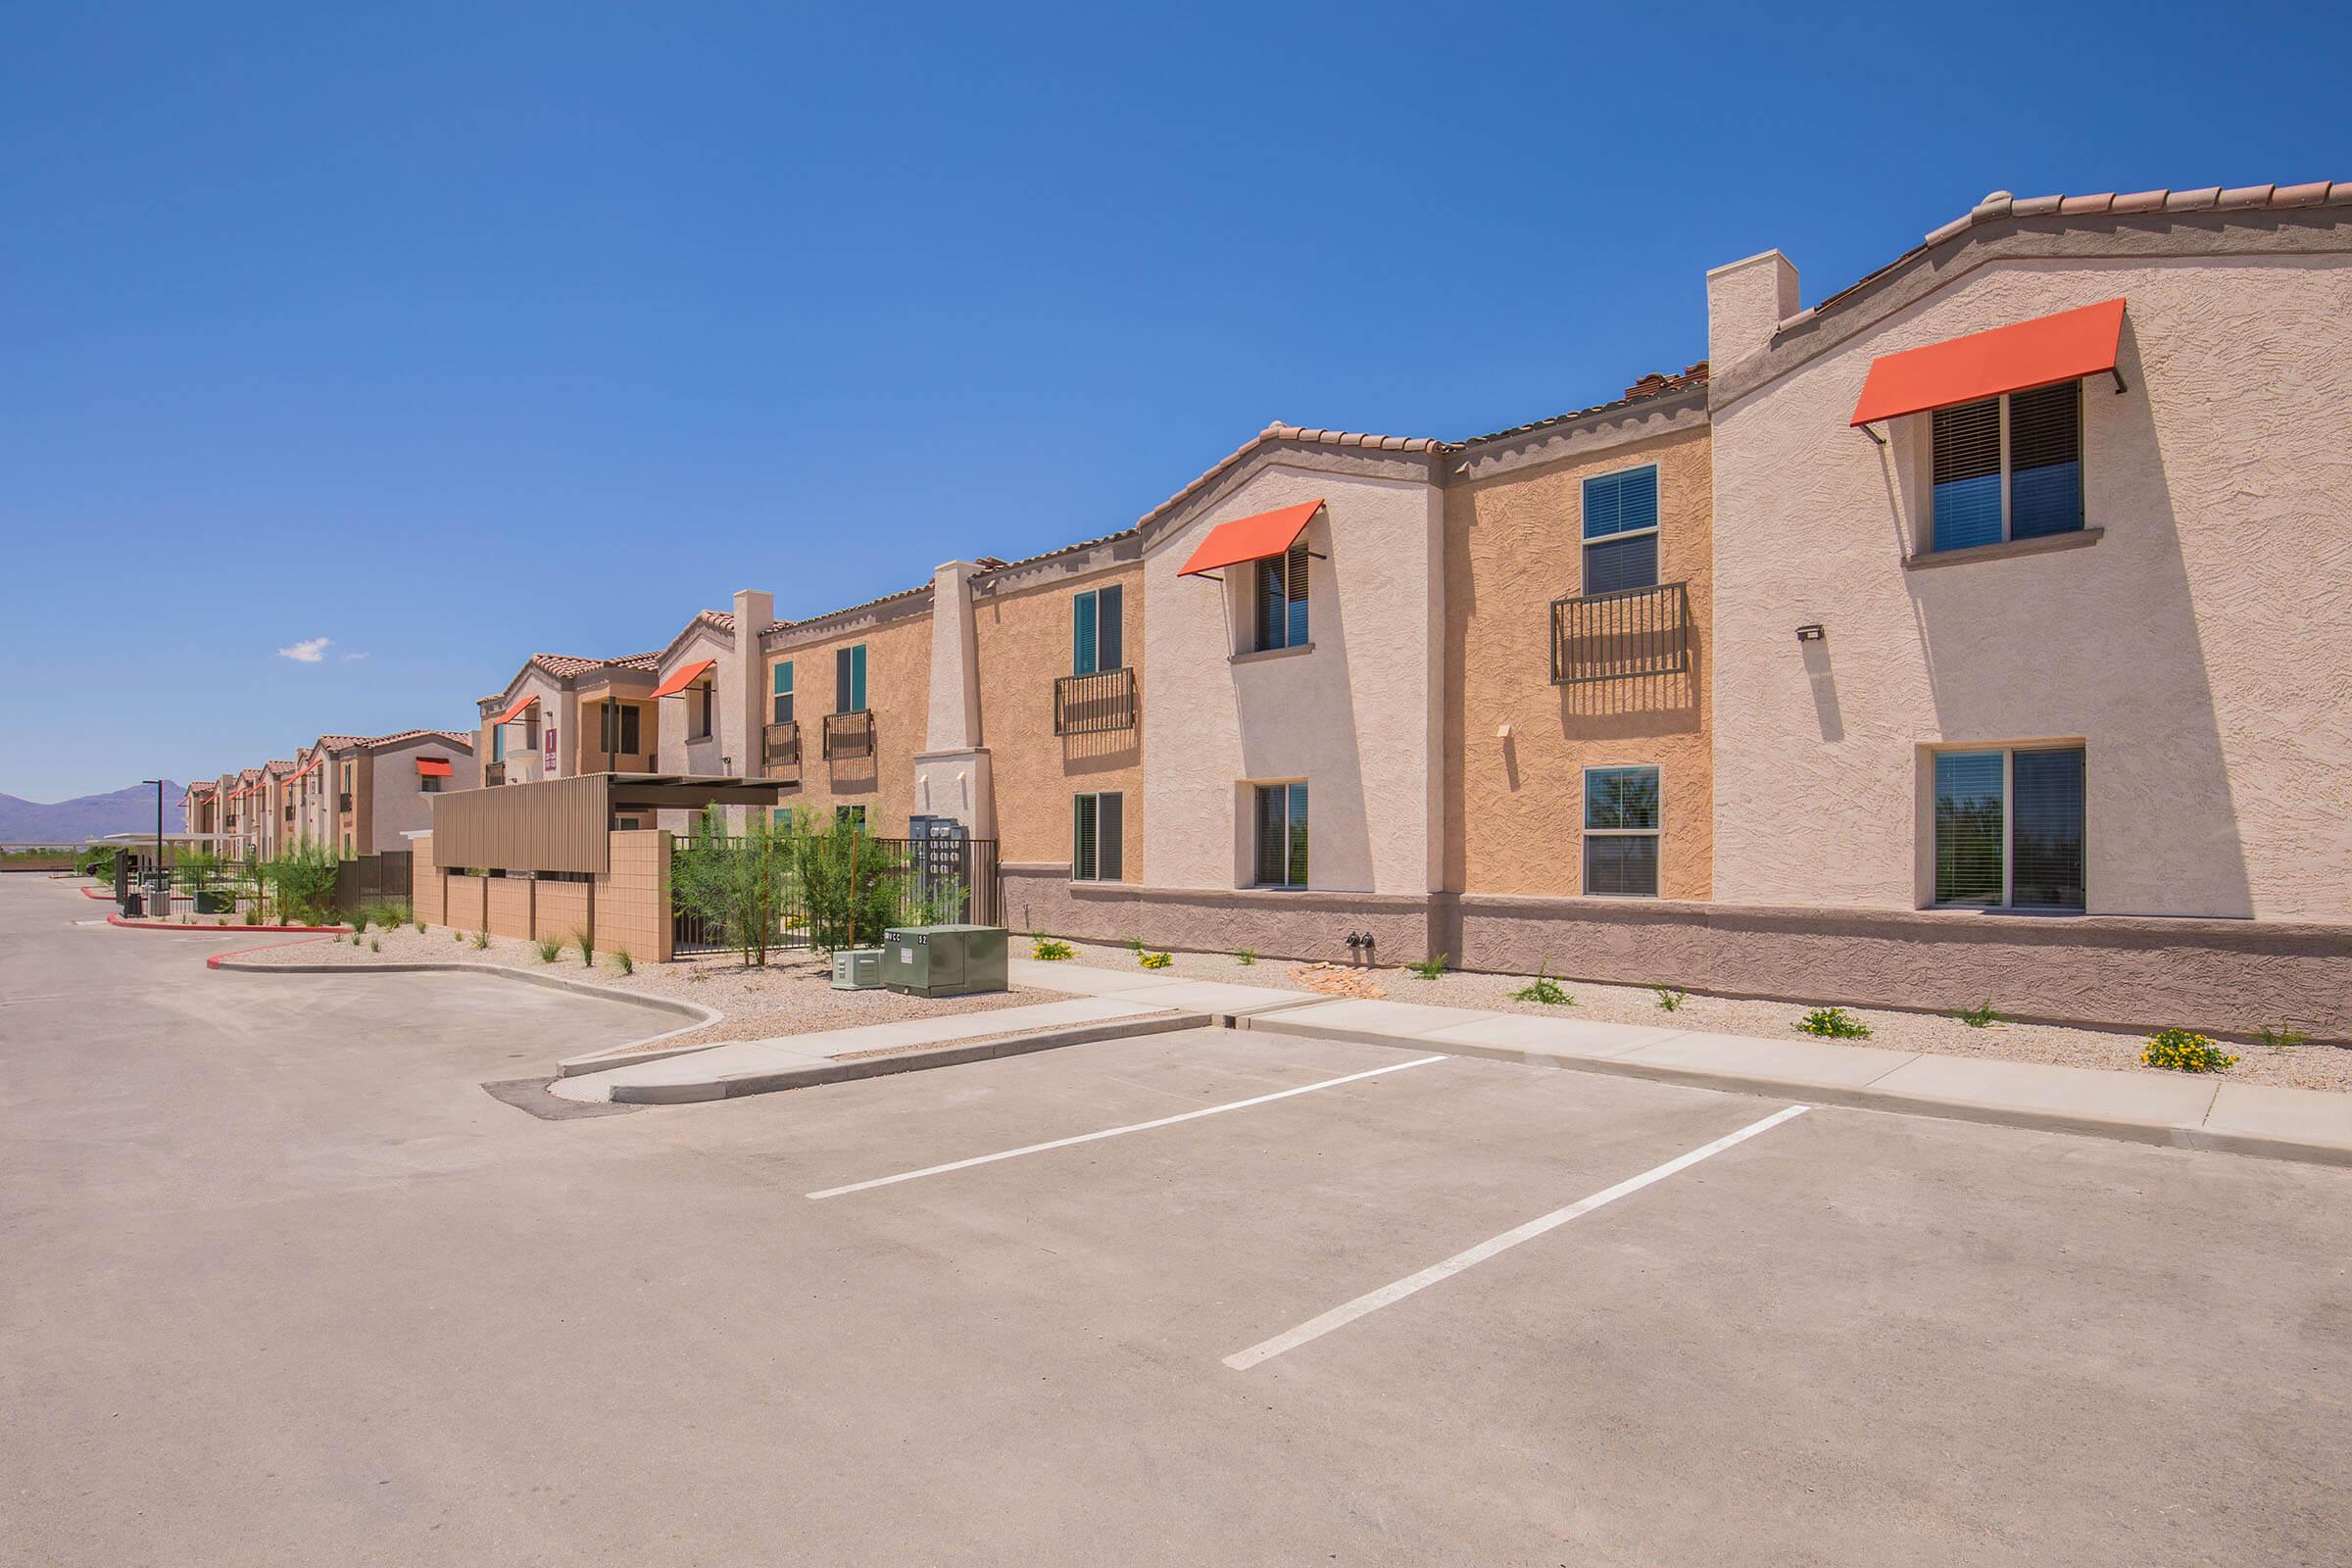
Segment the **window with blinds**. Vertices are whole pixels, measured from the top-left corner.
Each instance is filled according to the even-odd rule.
[[[1307,787],[1304,782],[1255,787],[1254,881],[1257,886],[1303,888],[1307,886]]]
[[[1123,795],[1117,792],[1080,794],[1073,798],[1073,837],[1072,879],[1080,881],[1117,881],[1123,878]]]
[[[2075,531],[2083,527],[2081,381],[2069,381],[1933,412],[1931,550],[1941,552]]]
[[[1660,769],[1654,765],[1587,768],[1584,775],[1584,891],[1588,896],[1657,897],[1660,843]]]
[[[1123,588],[1117,584],[1075,594],[1073,601],[1073,674],[1082,675],[1123,667]]]
[[[795,670],[793,661],[782,661],[773,666],[771,722],[780,724],[793,722],[795,717]]]
[[[1258,652],[1303,645],[1309,640],[1308,596],[1308,550],[1303,536],[1282,556],[1257,562],[1257,617],[1255,647]]]
[[[2085,908],[2085,754],[2082,748],[2034,748],[1936,754],[1935,760],[1935,841],[1934,902],[1941,906],[2068,909]]]
[[[1658,468],[1652,465],[1617,473],[1588,477],[1582,485],[1583,595],[1589,597],[1651,586],[1658,584]]]

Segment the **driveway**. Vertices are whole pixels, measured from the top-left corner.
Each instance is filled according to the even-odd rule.
[[[0,877],[0,1560],[29,1564],[1114,1563],[2327,1563],[2352,1554],[2352,1172],[1774,1101],[1489,1061],[1204,1029],[746,1100],[552,1122],[495,1101],[478,1086],[653,1027],[641,1011],[481,977],[218,975],[200,958],[238,940],[80,927],[95,906],[59,883]]]

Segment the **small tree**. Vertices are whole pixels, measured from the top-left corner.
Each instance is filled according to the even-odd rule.
[[[742,834],[730,835],[719,808],[707,807],[696,834],[674,844],[671,872],[673,900],[691,913],[723,929],[739,950],[747,965],[764,966],[795,888],[795,858],[789,833],[757,812],[751,815]]]
[[[838,819],[823,828],[805,821],[788,832],[797,888],[809,919],[812,945],[826,953],[880,940],[886,927],[900,922],[906,885],[911,873],[905,849],[870,839],[860,825]]]
[[[270,859],[254,863],[257,907],[273,907],[279,923],[320,923],[333,912],[339,856],[333,848],[303,841]]]

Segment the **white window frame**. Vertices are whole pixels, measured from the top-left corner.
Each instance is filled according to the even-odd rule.
[[[1578,856],[1581,893],[1586,897],[1620,899],[1662,899],[1665,877],[1664,823],[1667,818],[1664,771],[1661,763],[1649,762],[1590,763],[1580,770],[1579,812],[1580,839]],[[1618,772],[1646,769],[1656,775],[1657,826],[1650,828],[1595,828],[1586,825],[1591,773],[1597,771]],[[1589,867],[1583,852],[1583,839],[1599,837],[1649,838],[1656,841],[1657,887],[1650,894],[1595,893],[1589,885]]]
[[[1589,569],[1590,551],[1592,546],[1647,536],[1657,540],[1652,559],[1652,581],[1648,584],[1605,592],[1634,593],[1660,586],[1664,581],[1663,542],[1662,538],[1664,514],[1662,472],[1658,464],[1648,463],[1583,476],[1578,488],[1580,549],[1579,556],[1580,597],[1592,597]],[[1657,502],[1657,521],[1645,528],[1619,531],[1594,538],[1586,531],[1585,499],[1587,488],[1592,481],[1619,479],[1646,468],[1653,473]]]

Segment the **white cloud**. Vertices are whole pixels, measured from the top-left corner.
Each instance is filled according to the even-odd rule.
[[[369,658],[369,654],[364,651],[356,653],[348,653],[340,657],[345,661],[362,661]]]
[[[300,662],[317,663],[323,661],[325,650],[331,645],[332,639],[322,636],[295,641],[292,645],[277,650],[277,656]]]

